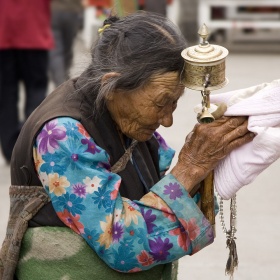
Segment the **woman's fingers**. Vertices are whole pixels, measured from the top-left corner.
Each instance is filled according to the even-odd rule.
[[[226,149],[226,154],[230,153],[233,150],[245,144],[250,142],[255,136],[255,134],[251,132],[248,132],[241,137],[237,138],[229,143],[227,147],[225,147]]]
[[[210,123],[210,125],[212,124],[217,126],[220,127],[222,133],[224,134],[230,132],[236,128],[244,124],[244,123],[248,124],[248,118],[246,117],[221,117],[221,118],[217,120],[212,123]]]
[[[247,129],[248,123],[249,122],[245,119],[240,125],[240,120],[235,119],[231,119],[227,124],[228,125],[228,129],[231,129],[228,133],[224,135],[224,139],[225,143],[229,143],[236,139],[237,138],[239,138],[243,136],[247,133],[248,133],[248,127]]]

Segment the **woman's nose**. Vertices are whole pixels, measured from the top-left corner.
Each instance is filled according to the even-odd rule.
[[[169,111],[171,112],[165,112],[163,116],[161,117],[159,122],[161,123],[159,124],[165,127],[169,127],[172,126],[173,122],[173,111]]]

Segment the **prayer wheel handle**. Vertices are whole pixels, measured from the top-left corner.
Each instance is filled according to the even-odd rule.
[[[201,182],[201,186],[199,190],[199,192],[201,196],[201,210],[208,221],[209,221],[213,228],[214,236],[216,235],[215,222],[215,197],[213,181],[214,181],[214,173],[212,170],[209,175]]]

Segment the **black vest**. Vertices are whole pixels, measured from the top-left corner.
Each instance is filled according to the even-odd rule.
[[[88,93],[78,88],[79,80],[75,79],[68,81],[57,88],[54,92],[47,96],[37,109],[33,112],[24,125],[19,136],[14,148],[11,163],[11,181],[12,185],[29,186],[42,186],[35,169],[32,151],[35,139],[41,129],[46,122],[57,117],[67,116],[75,119],[82,123],[82,124],[98,146],[107,151],[110,157],[110,163],[112,167],[125,152],[115,125],[109,113],[106,109],[98,118],[94,118],[93,113],[93,106],[94,100]],[[133,153],[133,164],[129,161],[125,169],[119,173],[122,179],[120,190],[121,195],[132,200],[138,200],[160,179],[158,161],[158,144],[157,139],[153,138],[148,141],[138,143]],[[30,226],[47,225],[64,225],[57,217],[51,204],[48,202],[30,222]]]

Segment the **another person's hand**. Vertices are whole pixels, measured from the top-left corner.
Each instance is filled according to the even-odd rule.
[[[214,169],[218,162],[231,152],[233,150],[252,140],[254,136],[254,134],[248,131],[247,126],[248,124],[247,117],[221,117],[221,118],[211,123],[203,124],[197,124],[192,131],[187,137],[184,145],[179,154],[178,161],[174,168],[172,169],[171,174],[177,178],[184,186],[188,192],[192,192],[193,188],[198,184]]]

